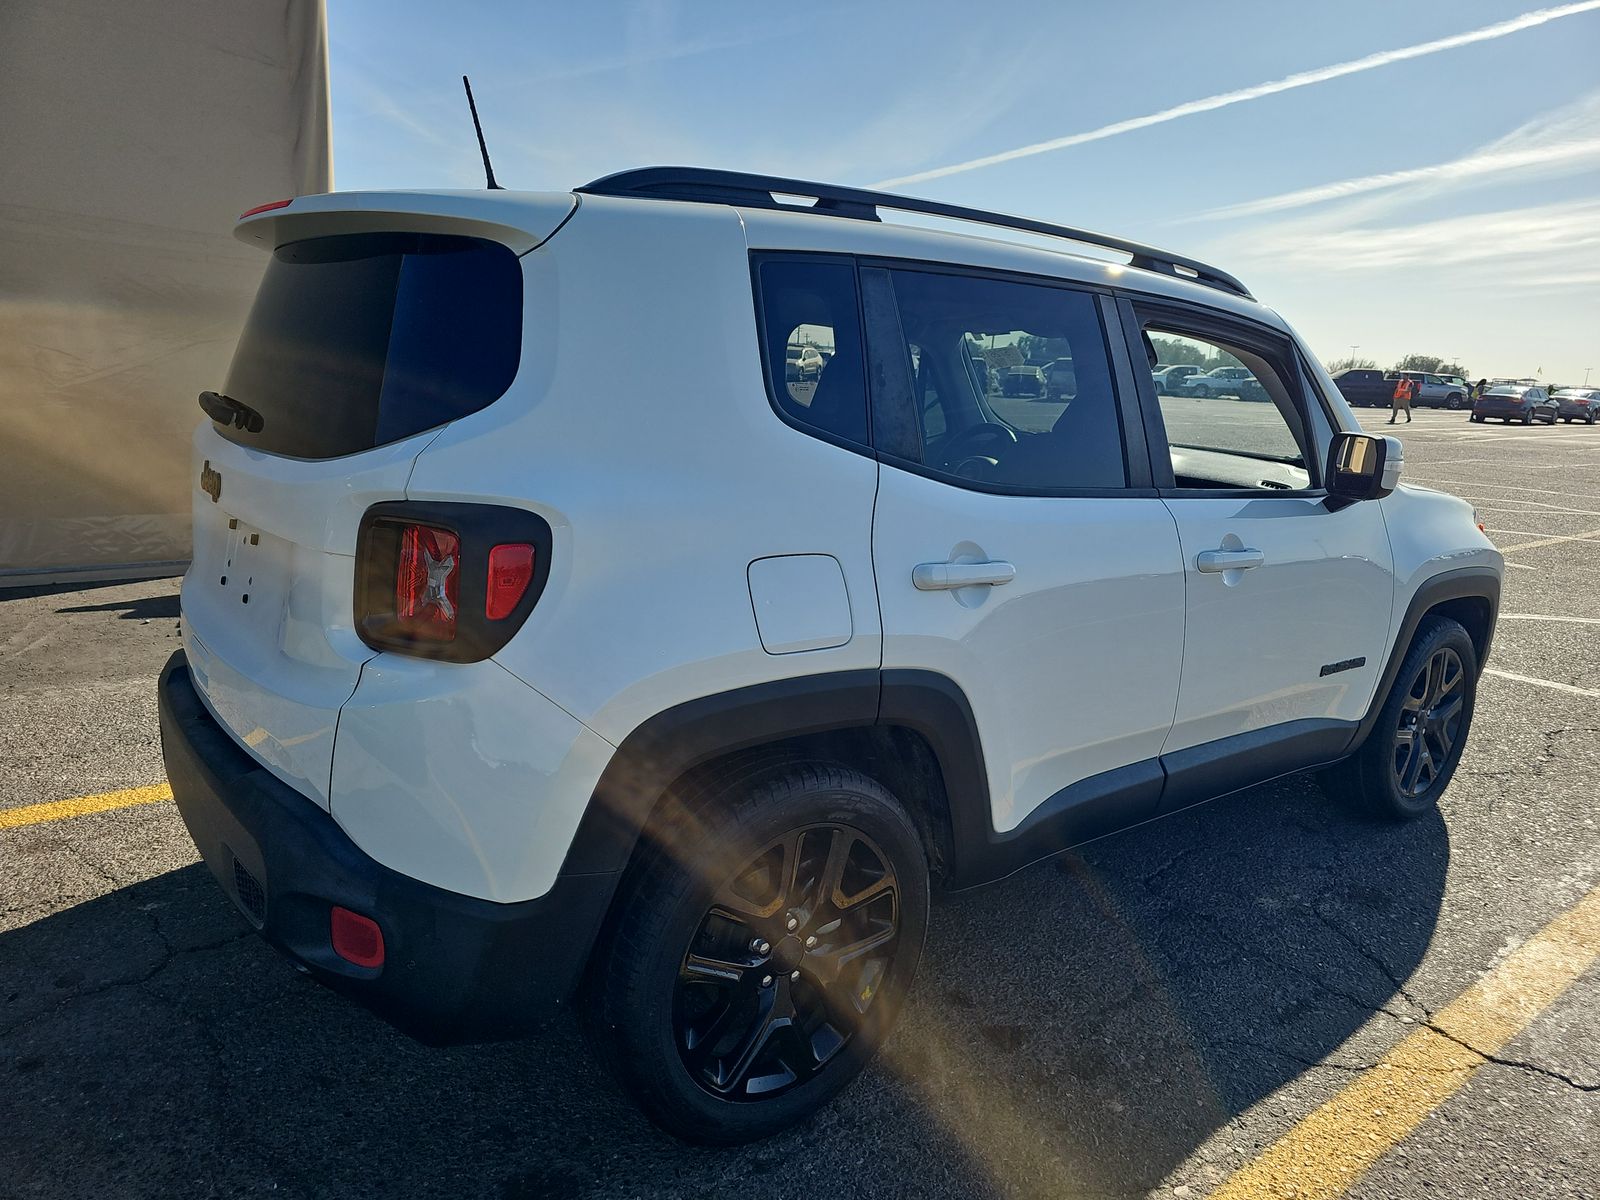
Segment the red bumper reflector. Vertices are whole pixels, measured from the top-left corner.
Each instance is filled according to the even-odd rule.
[[[529,544],[506,543],[492,547],[489,554],[485,610],[488,619],[500,620],[512,615],[531,582],[534,566],[534,547]]]
[[[240,214],[239,220],[264,212],[284,208],[292,203],[292,198],[269,202],[256,206]]]
[[[331,911],[331,944],[336,954],[355,965],[366,968],[377,968],[383,965],[385,957],[384,939],[380,927],[372,919],[339,906],[332,906]]]

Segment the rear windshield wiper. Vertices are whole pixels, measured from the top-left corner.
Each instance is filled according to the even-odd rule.
[[[202,391],[198,398],[199,404],[209,417],[220,424],[232,425],[249,433],[258,433],[264,428],[264,419],[259,411],[236,399],[213,391]]]

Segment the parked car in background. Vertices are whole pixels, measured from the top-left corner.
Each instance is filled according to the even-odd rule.
[[[1046,395],[1046,378],[1041,368],[1034,366],[1022,366],[1009,369],[1003,379],[1002,391],[1005,396],[1021,396],[1042,397]]]
[[[1517,384],[1500,384],[1489,387],[1475,402],[1470,420],[1481,423],[1487,419],[1499,419],[1507,422],[1520,421],[1524,424],[1531,424],[1537,419],[1553,425],[1558,418],[1559,405],[1542,387]]]
[[[1201,367],[1191,364],[1179,364],[1167,365],[1159,364],[1151,371],[1157,394],[1183,395],[1187,393],[1187,384],[1190,378],[1201,373]]]
[[[799,348],[796,365],[799,378],[809,380],[818,378],[826,364],[827,360],[815,346],[804,346]]]
[[[1579,420],[1592,425],[1600,415],[1600,389],[1576,388],[1559,388],[1552,393],[1552,398],[1557,402],[1559,417],[1568,422]]]
[[[1191,395],[1213,397],[1229,395],[1252,399],[1265,395],[1258,382],[1248,369],[1241,367],[1218,367],[1202,374],[1191,376],[1186,382]]]
[[[1076,375],[1072,358],[1060,358],[1047,363],[1042,369],[1046,383],[1046,398],[1051,399],[1059,399],[1070,398],[1076,395],[1077,389]]]
[[[1456,377],[1413,371],[1387,372],[1383,378],[1389,385],[1392,393],[1393,386],[1402,378],[1411,379],[1417,386],[1418,390],[1412,406],[1442,407],[1452,410],[1458,410],[1466,405],[1468,393],[1465,383]]]
[[[1370,406],[1385,407],[1389,405],[1393,394],[1393,383],[1386,379],[1383,372],[1375,368],[1347,368],[1333,373],[1331,377],[1346,401],[1353,406]]]

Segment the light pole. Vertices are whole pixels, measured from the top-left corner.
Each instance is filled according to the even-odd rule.
[[[1594,368],[1592,367],[1585,367],[1584,387],[1588,385],[1589,375]]]

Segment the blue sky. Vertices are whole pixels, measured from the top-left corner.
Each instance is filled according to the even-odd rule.
[[[1343,0],[1336,4],[1220,2],[814,4],[787,6],[697,0],[524,4],[336,3],[329,4],[336,185],[342,189],[481,186],[482,172],[458,76],[471,73],[499,181],[511,188],[564,189],[623,167],[671,163],[760,171],[863,185],[885,183],[902,192],[1051,219],[1148,241],[1218,263],[1294,322],[1326,362],[1358,349],[1386,366],[1406,352],[1441,353],[1484,375],[1533,375],[1555,382],[1600,381],[1600,5],[1553,17],[1568,5],[1492,0]],[[983,164],[981,160],[1088,133],[1095,139]],[[1480,29],[1478,41],[1428,48]]]

